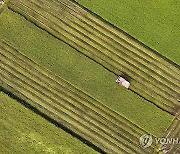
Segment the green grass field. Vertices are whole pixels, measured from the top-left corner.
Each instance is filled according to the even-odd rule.
[[[2,142],[1,153],[14,151],[18,153],[28,152],[45,153],[91,153],[95,150],[110,153],[145,153],[150,154],[157,153],[160,149],[161,145],[154,142],[150,147],[145,149],[140,146],[139,138],[144,134],[150,134],[154,137],[163,137],[168,135],[176,137],[178,135],[179,123],[174,131],[170,132],[175,125],[179,115],[179,101],[178,103],[180,89],[179,80],[179,68],[177,60],[175,56],[178,46],[174,47],[173,44],[177,44],[176,40],[171,44],[173,52],[167,52],[160,46],[161,42],[172,41],[170,36],[166,41],[164,39],[166,35],[161,33],[169,34],[170,26],[174,24],[173,29],[177,32],[178,21],[175,23],[177,8],[173,6],[175,1],[167,1],[160,6],[160,1],[152,3],[148,2],[144,5],[141,1],[114,2],[94,1],[84,2],[79,0],[79,2],[102,17],[99,17],[84,9],[72,0],[10,0],[0,10],[0,84],[1,88],[24,101],[24,104],[30,104],[36,111],[36,113],[28,109],[5,94],[0,91],[0,98],[2,101],[0,108],[3,112],[0,114],[2,126],[0,136]],[[93,146],[94,150],[89,148],[80,141],[54,125],[47,120],[38,120],[42,114],[36,114],[41,112],[52,121],[53,121],[67,129],[73,134],[79,135],[83,140]],[[120,74],[130,81],[131,85],[129,89],[126,89],[114,82]],[[10,100],[18,104],[15,108],[11,105],[5,106],[6,100]],[[58,134],[55,129],[59,130],[63,140],[61,144],[56,139]],[[46,128],[36,127],[45,122],[49,123]],[[114,27],[113,25],[117,26],[128,33],[126,34],[119,29]],[[165,16],[164,8],[168,11],[168,16]],[[171,35],[175,40],[176,38],[173,31]],[[137,41],[139,40],[149,46],[148,47]],[[173,152],[179,149],[172,146]],[[109,24],[102,19],[104,19],[114,24]],[[107,6],[108,11],[101,6]],[[155,13],[160,12],[155,19]],[[153,38],[158,32],[158,38]],[[159,54],[150,48],[158,50]],[[163,56],[168,58],[173,61],[166,60]],[[171,18],[172,22],[165,23]],[[147,35],[149,35],[148,42],[146,42]],[[173,13],[169,11],[172,6]],[[30,118],[31,112],[34,117]],[[153,29],[157,26],[160,29]],[[138,40],[133,39],[129,34]],[[146,23],[151,21],[151,25]],[[29,115],[25,112],[29,110]],[[50,131],[50,126],[54,128]],[[14,143],[18,137],[18,142]],[[21,113],[26,115],[19,116]],[[17,127],[16,120],[19,122]],[[66,135],[70,136],[65,139]],[[7,146],[13,147],[8,149]],[[134,14],[133,18],[130,14]],[[16,114],[13,119],[14,112]],[[80,151],[76,150],[80,147]],[[120,8],[125,8],[120,11]]]
[[[5,10],[1,16],[0,21],[1,22],[0,35],[1,38],[6,41],[20,51],[38,63],[42,66],[50,70],[57,75],[58,75],[65,79],[77,87],[99,100],[107,106],[114,110],[147,131],[152,134],[156,136],[162,136],[167,127],[169,126],[172,121],[173,117],[169,114],[156,107],[152,104],[139,97],[135,94],[115,84],[116,76],[106,70],[101,66],[96,63],[78,52],[67,45],[56,39],[47,33],[41,30],[26,20],[22,17],[16,14],[9,10]]]
[[[137,39],[144,43],[148,46],[175,62],[175,63],[180,64],[180,51],[179,53],[180,47],[180,22],[179,18],[180,6],[180,2],[177,0],[165,0],[167,1],[159,0],[148,1],[138,0],[133,1],[129,0],[124,1],[122,0],[113,0],[109,1],[105,0],[76,0],[77,2],[86,7],[103,18],[126,32]]]
[[[61,153],[68,154],[75,154],[80,153],[82,154],[87,153],[91,154],[96,152],[80,141],[72,136],[61,129],[52,124],[37,114],[25,107],[21,104],[4,93],[0,91],[0,111],[1,109],[0,116],[0,153],[44,153],[52,154],[56,153],[63,154]]]
[[[65,0],[58,3],[54,1],[50,2],[48,1],[42,2],[41,0],[37,0],[27,1],[22,0],[20,1],[12,1],[9,6],[13,9],[25,16],[30,20],[62,40],[71,45],[77,49],[84,54],[95,60],[108,69],[118,75],[124,73],[129,76],[129,78],[131,81],[131,85],[130,89],[156,104],[158,106],[174,115],[178,113],[177,109],[178,103],[177,101],[179,88],[178,83],[179,83],[178,76],[177,78],[179,69],[171,63],[168,62],[163,59],[162,56],[158,55],[150,50],[140,45],[135,41],[125,35],[119,31],[108,25],[89,13],[85,11],[81,8],[74,6],[74,4],[70,2]],[[67,9],[66,5],[70,5],[71,9]],[[47,9],[47,5],[51,7]],[[173,82],[169,80],[173,78]],[[64,2],[69,3],[64,5]],[[75,7],[76,10],[71,10]],[[155,64],[159,63],[158,66]],[[75,13],[77,11],[80,13]],[[90,27],[92,28],[90,31]]]

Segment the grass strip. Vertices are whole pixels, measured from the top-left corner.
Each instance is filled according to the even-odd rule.
[[[175,112],[169,108],[167,109],[165,109],[173,114],[175,114]],[[159,102],[155,102],[161,106],[163,105],[158,101]],[[163,108],[165,108],[165,104],[164,103]],[[143,89],[142,92],[143,90],[143,95],[145,93]],[[152,98],[153,97],[149,95],[151,98]],[[45,26],[46,28],[48,27],[46,26]],[[32,17],[31,15],[30,17]],[[132,85],[131,87],[133,87]],[[161,98],[160,96],[159,98]],[[41,22],[41,24],[42,24],[42,23]],[[51,23],[51,25],[52,25],[52,24]],[[57,32],[57,31],[56,30],[56,32]],[[96,57],[95,56],[95,58],[96,58]],[[118,74],[118,73],[117,72],[117,74]],[[137,89],[137,88],[136,87],[136,89]],[[149,92],[149,91],[148,90],[148,92]],[[146,91],[146,93],[147,93],[147,92]],[[152,93],[151,92],[151,94],[152,94]],[[153,99],[151,99],[151,100],[152,100]]]
[[[2,50],[5,50],[5,55],[2,55],[9,61],[15,61],[14,65],[20,66],[25,72],[29,72],[31,76],[37,79],[44,85],[42,79],[44,79],[44,81],[48,87],[55,88],[50,90],[52,91],[56,90],[59,92],[63,92],[58,90],[62,89],[60,90],[66,90],[66,93],[70,96],[79,100],[85,104],[89,107],[91,107],[94,109],[98,110],[98,113],[107,117],[109,116],[109,120],[114,122],[117,123],[119,118],[120,121],[124,123],[122,124],[127,126],[130,125],[129,128],[132,128],[132,123],[130,123],[124,118],[119,115],[115,112],[114,112],[104,105],[93,98],[89,97],[87,94],[83,94],[83,92],[73,87],[73,86],[62,79],[58,77],[53,77],[51,76],[55,76],[50,73],[46,73],[48,72],[46,69],[46,72],[35,63],[31,60],[26,57],[11,47],[6,44],[5,42],[1,42],[2,44],[0,45],[3,45]],[[116,120],[114,119],[116,116]],[[140,133],[144,133],[146,132],[142,132]],[[28,70],[28,71],[26,70],[27,68]],[[19,63],[18,65],[16,64]],[[26,67],[21,67],[24,66]],[[47,84],[50,83],[52,84]]]

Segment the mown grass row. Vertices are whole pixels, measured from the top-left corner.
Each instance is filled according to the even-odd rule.
[[[155,74],[155,78],[158,74],[159,73],[160,74],[159,82],[160,81],[162,81],[163,82],[164,80],[169,83],[171,84],[168,84],[172,87],[171,88],[177,87],[178,89],[177,83],[178,85],[178,81],[179,81],[177,77],[175,77],[171,74],[168,73],[170,72],[164,72],[166,71],[161,69],[157,70],[158,65],[157,67],[156,62],[155,64],[153,63],[150,64],[148,62],[145,58],[144,60],[143,57],[139,57],[139,53],[138,55],[136,52],[135,56],[140,58],[138,58],[138,62],[136,61],[138,63],[142,66],[146,68],[147,68],[147,66],[145,66],[148,65],[148,69],[149,67],[150,69],[151,67],[151,71],[147,71],[153,76],[152,74]],[[134,50],[132,53],[131,50],[127,50],[131,52],[129,53],[129,52],[125,52],[129,54],[129,55],[127,56],[132,56],[130,55],[134,56],[133,53],[134,55]],[[147,64],[145,65],[143,64],[143,65],[140,63],[142,59],[143,59],[143,63],[145,61],[147,62],[144,64]],[[166,78],[169,78],[174,79],[173,82],[172,82]],[[112,41],[113,46],[117,45],[117,42],[113,44],[113,43]],[[151,66],[151,65],[152,64],[155,66],[152,69]],[[100,35],[104,34],[100,31],[98,31],[102,34]],[[155,68],[157,71],[153,71]],[[68,15],[65,17],[69,17]],[[80,18],[81,22],[82,24],[82,21]],[[87,26],[91,26],[90,24]],[[96,33],[93,34],[95,35],[98,33],[94,34]],[[73,22],[72,19],[71,22]],[[126,56],[128,54],[124,55]],[[161,80],[161,77],[163,79]],[[176,99],[175,102],[177,102]],[[80,26],[79,24],[78,26]],[[107,41],[106,43],[108,43]],[[124,50],[126,51],[126,49]],[[83,26],[84,28],[84,25]],[[157,72],[158,72],[158,73],[156,73]],[[177,81],[174,81],[175,80]]]
[[[174,84],[173,86],[175,86],[176,87],[177,85],[175,85],[174,83],[171,83]],[[79,27],[80,26],[80,24],[77,26],[76,27]],[[156,74],[156,72],[153,72],[154,74]],[[132,54],[129,54],[128,56]],[[127,56],[126,54],[125,56]],[[146,67],[145,65],[144,67]],[[169,82],[171,82],[170,80]],[[71,22],[72,22],[72,19]],[[82,29],[81,30],[82,31]],[[131,58],[133,58],[131,57]],[[172,77],[173,78],[173,76]],[[52,10],[52,9],[51,9]],[[95,34],[94,34],[95,35]],[[107,42],[106,42],[107,43]],[[114,44],[113,45],[114,45]],[[121,51],[122,52],[122,51]],[[132,59],[131,59],[132,60]]]
[[[17,97],[18,96],[20,95],[21,97],[23,96],[28,103],[31,104],[39,110],[40,112],[45,113],[50,117],[55,120],[57,121],[71,130],[78,134],[81,134],[81,137],[84,138],[88,139],[90,142],[100,147],[104,150],[113,153],[111,152],[115,152],[114,151],[110,149],[103,145],[103,142],[100,138],[99,140],[95,139],[90,135],[92,134],[87,133],[84,128],[79,125],[77,127],[74,125],[73,124],[74,121],[70,121],[68,117],[67,116],[65,121],[64,118],[64,116],[62,112],[61,111],[61,116],[59,116],[56,110],[57,110],[54,106],[52,110],[49,105],[48,107],[44,105],[45,102],[32,93],[31,94],[29,90],[28,93],[26,89],[23,89],[23,86],[21,86],[15,82],[13,82],[9,80],[7,80],[6,75],[5,77],[2,73],[0,76],[1,77],[0,81],[2,80],[3,82],[2,86],[8,87],[8,90],[16,93]],[[16,89],[13,88],[13,86],[16,86]]]
[[[40,85],[41,84],[37,85],[37,80],[36,82],[32,80],[33,78],[35,81],[37,78],[34,73],[33,77],[29,75],[30,76],[28,80],[28,76],[27,78],[28,74],[21,70],[17,67],[17,63],[15,66],[16,60],[17,62],[17,58],[14,54],[14,61],[11,62],[5,55],[7,54],[7,49],[4,55],[4,58],[1,58],[1,64],[4,63],[4,67],[3,69],[1,65],[1,70],[2,68],[4,72],[3,75],[6,74],[8,78],[9,75],[15,79],[19,85],[21,85],[23,84],[24,89],[32,92],[33,90],[34,95],[35,95],[40,99],[44,99],[46,103],[46,105],[48,105],[48,101],[47,100],[53,104],[54,104],[52,107],[56,107],[58,110],[55,112],[58,112],[59,111],[59,104],[55,104],[54,103],[55,102],[59,101],[54,99],[52,102],[51,100],[53,96],[52,94],[46,95],[51,92],[45,89],[47,88],[42,87],[40,90]],[[122,140],[124,139],[123,145],[125,143],[130,143],[130,145],[135,148],[134,149],[138,150],[137,141],[135,142],[137,143],[133,143],[133,141],[135,138],[128,140],[122,137],[122,138],[120,137],[121,135],[125,135],[125,136],[129,134],[125,129],[123,133],[123,131],[118,132],[118,134],[119,136],[116,136],[117,140],[116,138],[116,143],[120,143],[118,142],[117,142],[119,138]],[[96,122],[99,121],[92,118],[92,119],[87,122],[87,121],[91,114],[86,117],[85,112],[84,115],[82,110],[80,111],[82,117],[87,120],[83,123],[86,123],[86,126],[93,127],[93,121],[95,120]],[[104,125],[101,123],[100,122],[99,125],[102,125],[100,134],[104,131],[106,137],[107,133],[108,132],[114,133],[114,131],[112,131],[112,128],[108,130],[108,127]],[[68,113],[68,111],[71,115],[78,111],[78,108],[75,108],[76,110],[70,106],[67,108],[66,109],[72,108],[71,109],[74,110],[74,113],[71,112],[66,110],[65,112]],[[95,122],[94,126],[96,129],[94,130],[97,130],[97,126],[95,124],[99,124]],[[59,98],[61,96],[55,95],[55,98]],[[77,117],[78,112],[76,114],[73,118]],[[79,121],[83,121],[82,120],[79,116]],[[71,100],[67,100],[65,101],[68,105],[68,102],[66,102]],[[71,104],[76,104],[73,100],[73,103]],[[111,125],[113,124],[109,123],[110,126],[113,126]],[[18,73],[18,75],[16,76],[14,75]],[[97,117],[97,119],[100,119],[100,117]],[[65,99],[65,95],[64,98],[62,95],[63,99]],[[12,58],[9,54],[8,56]],[[21,63],[21,65],[19,67],[23,65]],[[13,65],[14,67],[14,68],[12,67]],[[29,81],[30,79],[31,79],[31,81]],[[38,89],[35,88],[39,87],[38,88]],[[103,128],[106,127],[106,129]],[[134,127],[130,128],[133,129],[133,128]],[[42,75],[41,78],[42,80]],[[87,111],[90,109],[86,110]],[[127,150],[126,147],[125,149]],[[16,71],[15,69],[16,67]],[[50,81],[49,83],[51,83]],[[63,101],[62,99],[61,101]],[[106,118],[105,116],[104,118]],[[6,60],[5,59],[6,57]],[[5,63],[6,62],[6,65]],[[27,65],[26,66],[27,68]],[[11,73],[12,72],[14,73]],[[62,111],[62,108],[61,109]]]
[[[170,94],[167,93],[169,92],[163,91],[159,94],[158,94],[153,90],[152,89],[149,93],[148,91],[145,93],[150,95],[147,97],[151,98],[151,101],[153,96],[151,95],[153,94],[156,96],[152,99],[154,100],[157,99],[157,95],[158,97],[158,99],[165,103],[167,103],[167,107],[170,103],[170,102],[175,101],[172,104],[176,101],[174,98],[175,97],[170,97]],[[162,106],[161,103],[158,102],[160,101],[156,102],[158,101],[155,102],[159,103],[158,105],[160,105],[160,106],[165,108],[169,111],[170,110],[170,112],[174,112],[171,110],[175,110],[174,109],[168,109],[165,107],[164,107],[165,105]],[[44,19],[43,17],[43,22],[47,24],[46,25],[48,24],[47,19]],[[60,30],[56,28],[56,27],[52,28],[55,29],[56,33],[57,32]],[[92,48],[97,51],[97,49],[92,46],[91,47],[90,51],[91,49],[92,51]],[[97,56],[97,52],[93,53],[94,55],[94,57]],[[154,86],[156,87],[152,86],[152,88],[157,88],[155,89],[159,90],[158,87]],[[74,40],[75,41],[77,42],[77,35]],[[141,90],[142,93],[144,90],[144,88],[139,89]],[[100,53],[99,57],[101,58],[102,53]],[[137,75],[133,73],[135,72],[132,72],[131,75]],[[109,59],[107,58],[111,58],[113,60],[111,57],[110,57],[106,58],[108,61]],[[118,72],[119,71],[119,66],[117,69],[118,71],[115,72]],[[65,27],[64,25],[64,29],[66,28],[67,30],[67,26]],[[92,52],[89,54],[91,54],[90,56],[92,57]],[[141,87],[146,86],[142,84]],[[109,63],[111,66],[112,61]],[[117,61],[116,63],[113,64],[116,65],[117,65]],[[71,37],[72,40],[72,33],[70,37]],[[172,108],[175,106],[171,105]],[[71,42],[70,43],[72,44],[72,41],[70,40]],[[78,42],[78,43],[82,43],[83,42]],[[149,85],[150,86],[151,86],[150,82]],[[28,10],[25,11],[28,12]],[[107,55],[108,54],[104,55],[107,56]],[[102,62],[102,61],[103,60],[99,61]],[[123,68],[120,69],[123,70]],[[128,71],[131,72],[131,70]],[[168,100],[169,98],[170,100],[170,101]],[[47,14],[46,17],[48,16]],[[55,22],[54,24],[56,24]],[[80,40],[82,41],[82,39]],[[84,41],[83,43],[85,43]],[[141,84],[140,82],[139,84]],[[163,98],[162,96],[163,94]],[[37,19],[37,16],[36,17]],[[52,16],[51,17],[52,19]],[[42,22],[42,19],[41,20]],[[49,24],[50,26],[50,23]],[[83,47],[83,44],[82,45]],[[124,71],[125,73],[125,70]]]
[[[19,14],[12,11],[7,8],[1,16],[0,37],[22,53],[31,59],[32,59],[47,69],[51,70],[55,74],[63,78],[85,92],[97,99],[105,105],[127,118],[135,124],[156,136],[156,135],[160,136],[169,125],[167,124],[171,121],[169,117],[173,118],[172,116],[164,112],[137,95],[132,93],[131,91],[127,90],[120,86],[115,83],[116,76],[99,65],[94,61],[83,55],[73,48],[52,36],[24,18],[24,17]],[[157,129],[152,128],[157,128],[162,132],[158,134]],[[160,125],[159,121],[162,121]],[[142,121],[140,120],[142,117]]]
[[[15,59],[16,59],[16,58],[15,57]]]
[[[170,82],[173,86],[177,87],[176,83],[177,84],[180,81],[178,77],[173,75],[169,73],[169,70],[163,68],[158,70],[156,72],[152,70],[155,69],[159,68],[159,66],[157,66],[155,62],[151,61],[152,58],[150,58],[146,57],[148,56],[141,54],[145,52],[141,51],[143,52],[136,52],[136,50],[131,49],[130,51],[129,49],[125,47],[129,45],[126,44],[123,46],[120,41],[118,42],[114,40],[105,33],[102,33],[103,29],[100,31],[94,28],[93,30],[93,26],[87,22],[85,22],[86,26],[86,30],[87,28],[88,30],[88,32],[93,32],[94,30],[98,33],[94,34],[96,33],[93,34],[97,36],[99,33],[99,38],[103,36],[104,34],[103,40],[106,40],[106,43],[110,46],[116,46],[116,48],[113,48],[120,52],[126,51],[125,53],[132,58],[134,58],[132,57],[138,58],[138,62],[141,62],[142,66],[151,70],[153,74],[159,75],[158,74],[158,73],[162,76],[159,76],[163,79],[162,81],[165,80],[168,82]],[[73,19],[76,18],[79,20],[80,20],[81,24],[86,20],[85,19],[87,18],[81,18],[83,17],[81,15],[79,19],[74,13],[74,15],[70,15],[74,17]],[[170,77],[174,80],[176,80],[173,82],[168,80],[169,76]],[[72,12],[68,12],[66,16],[67,19]],[[87,26],[91,26],[91,28],[89,28],[89,30]],[[179,72],[172,72],[173,74]],[[117,47],[119,46],[123,47],[121,48]],[[57,9],[55,12],[58,13]],[[84,27],[84,23],[83,23],[83,27]],[[63,10],[58,10],[61,11]],[[52,11],[54,11],[53,9]],[[102,23],[101,25],[103,25]],[[78,26],[80,26],[79,24]],[[148,64],[148,68],[147,66]],[[160,66],[162,66],[161,64]],[[161,82],[161,78],[160,80]],[[72,20],[71,21],[72,23]],[[141,55],[143,56],[140,56]],[[144,64],[146,65],[143,65]]]
[[[76,26],[74,27],[84,34],[88,32],[88,34],[89,36],[94,35],[98,41],[100,41],[101,44],[107,44],[106,47],[104,45],[104,48],[109,48],[107,49],[110,50],[116,50],[121,52],[121,55],[117,54],[117,56],[122,56],[123,53],[124,55],[124,57],[130,56],[132,61],[135,60],[132,56],[136,56],[138,57],[139,55],[134,53],[133,51],[132,53],[130,49],[129,52],[125,52],[125,53],[121,50],[120,50],[116,47],[117,48],[113,47],[118,45],[114,43],[115,42],[109,43],[108,37],[107,39],[108,35],[107,37],[103,37],[103,40],[101,37],[103,36],[97,36],[100,32],[100,34],[103,35],[103,33],[99,31],[98,33],[95,33],[93,28],[93,30],[87,26],[92,26],[89,24],[90,25],[85,25],[83,24],[82,26],[82,21],[80,18],[79,21],[74,21],[72,17],[69,18],[70,14],[67,14],[65,17],[63,10],[58,10],[61,12],[59,12],[56,10],[54,10],[55,8],[49,5],[44,4],[46,8],[42,9],[48,12],[49,10],[47,9],[51,9],[51,12],[53,12],[59,15],[60,16],[62,16],[61,20],[64,19],[67,23],[68,21],[70,22],[74,25]],[[139,57],[138,61],[139,62],[135,61],[140,65],[146,68],[147,70],[147,66],[144,66],[146,65],[140,63],[142,57]],[[168,80],[168,82],[172,83],[172,85],[176,87],[177,85],[172,82]],[[151,69],[151,72],[152,70],[154,74],[158,74],[156,72]],[[41,5],[42,2],[43,4],[42,0],[41,3],[40,2],[40,0],[38,1]],[[172,78],[176,80],[176,79],[173,75]],[[161,77],[166,80],[167,79],[162,76]],[[40,6],[39,4],[39,7],[42,7],[42,5]],[[76,18],[78,17],[73,16]],[[146,60],[145,58],[144,60]],[[135,55],[132,55],[133,54]]]

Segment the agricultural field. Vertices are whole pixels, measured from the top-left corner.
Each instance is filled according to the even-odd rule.
[[[179,93],[180,92],[179,77],[180,68],[175,58],[169,54],[164,54],[161,48],[153,47],[138,36],[138,31],[135,36],[129,31],[124,30],[130,34],[127,34],[120,29],[113,26],[114,25],[121,28],[112,21],[108,19],[108,15],[99,13],[94,6],[92,1],[87,2],[77,1],[102,17],[99,17],[72,0],[10,0],[5,2],[1,8],[0,21],[0,87],[5,91],[18,98],[19,102],[11,99],[18,107],[12,108],[18,112],[16,116],[20,118],[19,113],[21,107],[24,108],[20,102],[32,107],[32,108],[21,109],[34,114],[33,120],[37,120],[35,117],[44,119],[43,121],[50,125],[44,130],[37,126],[36,122],[28,128],[30,132],[39,129],[38,136],[42,135],[34,147],[43,146],[38,149],[32,149],[31,144],[24,150],[44,150],[48,153],[130,153],[156,153],[161,151],[166,152],[166,145],[153,143],[147,148],[142,148],[139,141],[140,137],[145,134],[150,134],[153,138],[166,137],[179,137],[179,118],[180,114]],[[64,135],[74,134],[74,136],[67,137],[59,150],[55,148],[57,144],[53,145],[51,143],[60,141],[53,140],[57,135],[56,131],[51,131],[51,126]],[[131,83],[129,90],[114,82],[119,75],[125,78]],[[24,123],[32,120],[28,117],[23,120],[22,128],[18,130],[18,126],[14,123],[12,127],[16,127],[16,131],[21,131]],[[52,138],[50,141],[41,132],[46,132],[47,128]],[[170,147],[175,153],[179,150],[177,146],[173,145]],[[56,126],[45,119],[52,119]],[[48,144],[51,148],[44,148],[44,144]],[[6,117],[12,118],[8,111]],[[15,144],[20,153],[22,149]],[[7,149],[4,145],[3,148],[6,153]],[[18,137],[13,135],[12,140]],[[149,47],[142,44],[146,42]],[[25,145],[32,141],[27,141],[23,146]],[[32,109],[35,109],[36,113],[33,113]],[[7,129],[13,132],[13,128]],[[69,131],[64,132],[62,128]],[[72,142],[76,144],[71,147]],[[133,35],[136,39],[133,38],[129,35]],[[113,8],[113,4],[108,7]],[[3,111],[8,110],[3,107]],[[52,149],[56,151],[46,151]],[[104,1],[98,1],[99,4]],[[58,125],[62,127],[55,127]]]
[[[95,154],[96,152],[80,141],[64,131],[64,130],[60,129],[37,114],[16,101],[16,100],[11,98],[6,94],[1,91],[0,94],[0,110],[1,108],[0,117],[0,153],[25,153],[23,152],[32,153],[65,153],[67,154],[72,153],[76,154],[77,153],[84,153]]]
[[[179,53],[180,45],[180,22],[179,18],[180,6],[180,0],[154,0],[150,1],[138,0],[132,0],[134,1],[128,0],[125,1],[121,0],[113,0],[109,1],[105,0],[75,0],[80,4],[97,14],[104,19],[108,21],[112,24],[118,27],[145,44],[163,55],[174,62],[179,65],[180,63],[180,51]]]
[[[141,45],[124,34],[91,14],[70,1],[53,1],[50,3],[47,1],[42,2],[41,0],[31,1],[10,1],[9,6],[12,10],[21,14],[36,24],[56,37],[71,45],[73,47],[98,63],[118,76],[121,75],[125,77],[131,81],[132,85],[130,89],[144,98],[170,113],[173,115],[177,115],[179,111],[178,102],[179,93],[180,89],[178,85],[179,81],[179,67],[172,62],[167,61],[160,55]],[[161,65],[156,65],[158,63]]]

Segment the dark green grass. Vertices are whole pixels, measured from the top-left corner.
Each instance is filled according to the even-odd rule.
[[[133,0],[135,1],[129,0],[124,1],[122,0],[113,0],[109,1],[105,0],[75,0],[92,11],[99,15],[106,20],[113,24],[144,43],[148,46],[156,50],[163,55],[172,60],[176,63],[180,65],[180,51],[179,53],[180,47],[180,22],[179,18],[180,6],[180,2],[177,0],[165,0],[167,1],[159,0],[148,1],[138,0]]]
[[[172,121],[173,117],[167,113],[156,107],[152,104],[139,97],[135,94],[131,92],[116,84],[115,83],[116,76],[111,73],[93,61],[78,52],[67,45],[56,39],[47,33],[39,29],[31,23],[27,21],[23,18],[9,10],[6,10],[2,15],[0,19],[1,28],[0,29],[0,37],[12,45],[24,54],[31,58],[41,65],[50,70],[56,74],[62,77],[79,88],[93,96],[109,107],[144,129],[156,136],[161,136]]]
[[[50,123],[38,115],[26,108],[18,102],[2,92],[0,92],[0,108],[1,112],[0,113],[0,153],[20,153],[18,154],[25,153],[47,153],[51,154],[56,153],[67,153],[65,154],[74,153],[74,154],[81,153],[96,153],[95,151],[87,146],[77,139],[72,136],[61,129]]]

